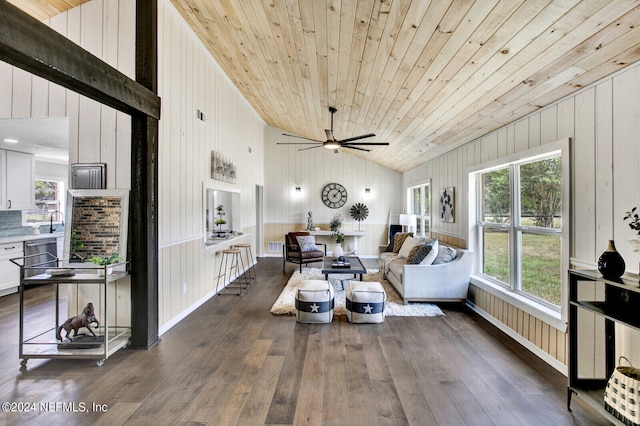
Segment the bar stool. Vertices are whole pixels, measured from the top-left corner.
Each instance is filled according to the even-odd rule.
[[[248,261],[247,268],[244,272],[245,276],[248,276],[249,282],[252,279],[256,281],[257,277],[255,269],[255,263],[253,263],[253,258],[252,253],[251,244],[247,243],[238,243],[240,244],[235,244],[230,247],[233,249],[244,249]]]
[[[231,248],[222,250],[222,258],[220,262],[219,275],[217,276],[216,293],[221,294],[228,294],[241,295],[242,291],[248,284],[245,277],[245,283],[244,287],[239,281],[240,275],[240,265],[241,263],[244,270],[244,264],[242,260],[240,249]],[[227,277],[227,270],[229,273],[229,284],[226,288],[231,287],[232,278],[238,281],[237,286],[239,293],[218,293],[220,278],[223,277],[223,290],[225,289],[225,284]],[[235,268],[235,278],[232,273],[232,272]],[[230,262],[229,269],[227,267]]]

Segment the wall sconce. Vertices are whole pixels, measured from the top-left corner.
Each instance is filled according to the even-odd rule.
[[[371,189],[369,188],[365,188],[365,194],[369,194],[371,193]]]
[[[301,192],[301,188],[300,186],[296,186],[295,189],[296,192]]]

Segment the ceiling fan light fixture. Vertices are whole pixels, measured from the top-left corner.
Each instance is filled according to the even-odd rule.
[[[338,142],[334,141],[328,141],[324,143],[323,147],[332,150],[340,148],[340,144]]]

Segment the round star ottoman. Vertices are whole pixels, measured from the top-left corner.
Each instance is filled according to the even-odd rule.
[[[384,310],[386,302],[386,294],[381,283],[375,282],[349,281],[346,288],[346,307],[348,320],[352,323],[380,323],[384,322]]]
[[[295,300],[296,316],[298,322],[307,323],[327,323],[331,322],[333,318],[334,302],[334,291],[332,286],[327,280],[302,280],[298,289]]]

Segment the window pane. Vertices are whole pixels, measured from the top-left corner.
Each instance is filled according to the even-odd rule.
[[[522,233],[522,256],[521,260],[522,276],[522,291],[529,294],[558,306],[561,304],[561,237],[558,235],[541,235]]]
[[[562,187],[561,162],[560,157],[556,157],[521,165],[520,170],[521,223],[523,225],[550,228],[561,228]]]
[[[508,223],[510,218],[510,190],[509,169],[505,168],[481,174],[482,194],[482,216],[481,220],[485,222],[498,223]]]
[[[429,231],[430,223],[429,225],[430,217],[430,185],[425,185],[424,188],[424,201],[423,206],[424,222],[425,234],[426,236]]]
[[[507,229],[494,229],[483,227],[483,273],[496,279],[499,281],[508,285],[510,283],[509,242],[509,235]]]

